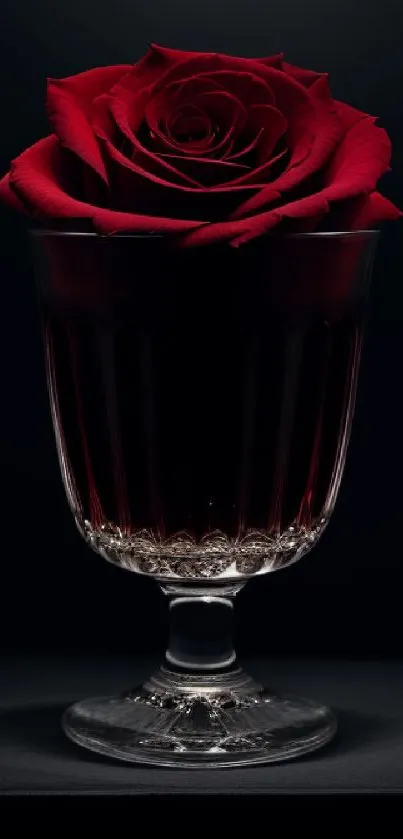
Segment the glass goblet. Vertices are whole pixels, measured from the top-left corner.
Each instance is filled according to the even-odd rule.
[[[328,522],[339,490],[351,428],[370,271],[377,235],[374,231],[268,236],[236,249],[227,244],[197,249],[180,249],[158,236],[112,236],[39,230],[32,233],[39,288],[50,403],[62,478],[75,521],[87,544],[112,564],[155,578],[169,599],[170,637],[164,665],[146,683],[119,696],[81,700],[66,711],[62,724],[67,735],[82,746],[120,759],[170,766],[229,766],[287,759],[315,749],[332,738],[337,724],[331,711],[314,701],[278,694],[255,682],[239,667],[230,637],[234,598],[249,578],[280,569],[298,560],[316,544]]]

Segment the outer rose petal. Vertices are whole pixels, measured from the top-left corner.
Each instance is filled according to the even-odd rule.
[[[345,213],[345,229],[350,230],[370,229],[372,227],[383,222],[391,221],[395,221],[402,217],[403,213],[389,200],[376,191],[369,195],[357,200],[354,207]]]
[[[346,132],[351,129],[359,120],[366,118],[371,118],[369,115],[345,103],[335,100],[334,100],[338,115],[342,125]]]
[[[99,174],[107,182],[107,177],[100,150],[89,121],[92,103],[95,98],[107,91],[130,69],[131,65],[119,65],[117,66],[97,68],[74,76],[59,80],[53,79],[48,79],[47,98],[47,111],[51,125],[61,144],[72,151]]]
[[[120,89],[131,90],[134,92],[150,87],[160,80],[161,76],[170,68],[188,58],[193,57],[197,53],[189,53],[178,50],[170,50],[151,43],[148,52],[136,63],[128,68],[128,72],[124,74],[114,86],[113,93],[118,93]]]
[[[183,247],[207,245],[222,241],[229,241],[234,247],[269,232],[283,221],[291,219],[296,220],[303,219],[313,216],[318,220],[326,214],[329,208],[327,200],[320,194],[314,194],[301,201],[296,201],[266,212],[240,220],[228,221],[207,225],[203,228],[187,235],[180,241]]]
[[[206,56],[210,57],[220,54],[213,53],[187,52],[169,48],[153,43],[150,46],[152,51],[159,53],[167,62],[174,64],[191,59]],[[244,57],[222,56],[229,58],[233,61],[237,61],[241,65],[238,69],[242,72],[242,68],[247,71],[247,65],[252,62],[263,61],[266,66],[282,69],[282,54],[276,54],[263,60]]]
[[[156,217],[136,214],[111,211],[101,208],[96,208],[94,215],[94,224],[96,231],[103,235],[112,235],[118,233],[140,233],[153,234],[157,233],[170,235],[179,234],[196,229],[204,225],[206,222]]]
[[[10,172],[10,185],[22,202],[32,209],[34,215],[48,219],[73,218],[91,218],[93,207],[68,195],[60,185],[63,181],[63,165],[62,152],[58,140],[53,134],[34,144],[13,161]]]
[[[347,133],[337,149],[335,154],[324,176],[324,182],[327,186],[326,190],[330,200],[339,200],[356,196],[374,191],[380,177],[388,170],[391,156],[391,143],[387,134],[383,129],[376,126],[372,118],[368,117],[357,122]]]
[[[68,77],[61,79],[49,79],[49,82],[54,83],[67,95],[68,95],[84,108],[90,106],[94,98],[110,90],[112,86],[128,72],[132,69],[132,65],[128,64],[123,64],[96,68]]]
[[[0,181],[0,202],[2,202],[11,209],[22,212],[26,211],[24,206],[10,186],[10,173],[7,173]]]
[[[303,68],[301,68],[283,61],[282,66],[283,70],[306,87],[310,87],[314,83],[320,78],[328,78],[328,73],[322,73]]]
[[[122,213],[93,206],[75,199],[68,195],[59,183],[63,167],[62,150],[56,137],[51,135],[32,146],[13,162],[10,178],[11,184],[24,203],[33,208],[37,217],[47,219],[90,219],[99,232],[110,234],[118,231],[175,234],[194,229],[204,223],[199,221],[152,217],[133,213]]]

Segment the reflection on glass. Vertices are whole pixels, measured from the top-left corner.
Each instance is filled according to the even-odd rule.
[[[105,558],[124,567],[159,578],[168,594],[206,597],[207,585],[225,587],[220,593],[230,597],[249,576],[281,568],[301,557],[319,538],[333,509],[344,465],[354,405],[369,273],[376,234],[314,235],[266,239],[238,249],[227,246],[188,251],[172,250],[162,238],[43,234],[34,235],[52,413],[63,480],[78,527],[89,544]]]

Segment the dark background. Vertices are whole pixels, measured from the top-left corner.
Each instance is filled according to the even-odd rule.
[[[384,193],[403,207],[403,13],[400,0],[303,0],[205,0],[196,4],[187,0],[34,0],[2,0],[0,15],[0,96],[1,100],[0,173],[5,172],[10,160],[47,131],[44,104],[46,76],[62,77],[98,65],[136,61],[146,50],[149,40],[180,48],[258,56],[283,51],[290,62],[330,73],[333,95],[377,116],[390,134],[394,148],[393,171],[382,184]],[[166,604],[155,583],[110,566],[86,548],[75,529],[62,488],[50,421],[34,283],[24,222],[1,211],[0,379],[1,383],[0,440],[1,529],[0,534],[0,645],[2,649],[85,650],[130,650],[135,654],[162,646],[166,627]],[[379,249],[373,285],[354,430],[345,475],[334,516],[319,546],[302,562],[285,571],[250,582],[238,598],[239,648],[245,653],[363,656],[400,654],[403,644],[400,616],[403,578],[402,443],[403,415],[401,389],[403,302],[401,222],[385,231]]]

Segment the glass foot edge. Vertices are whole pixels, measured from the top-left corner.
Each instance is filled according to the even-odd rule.
[[[63,714],[62,727],[68,738],[81,747],[107,757],[125,762],[176,768],[218,768],[275,763],[297,758],[323,747],[332,740],[337,730],[337,721],[331,709],[311,700],[287,695],[280,696],[257,686],[249,694],[237,695],[214,691],[203,694],[179,692],[162,696],[152,691],[149,683],[148,690],[143,687],[120,696],[89,699],[74,704]]]

